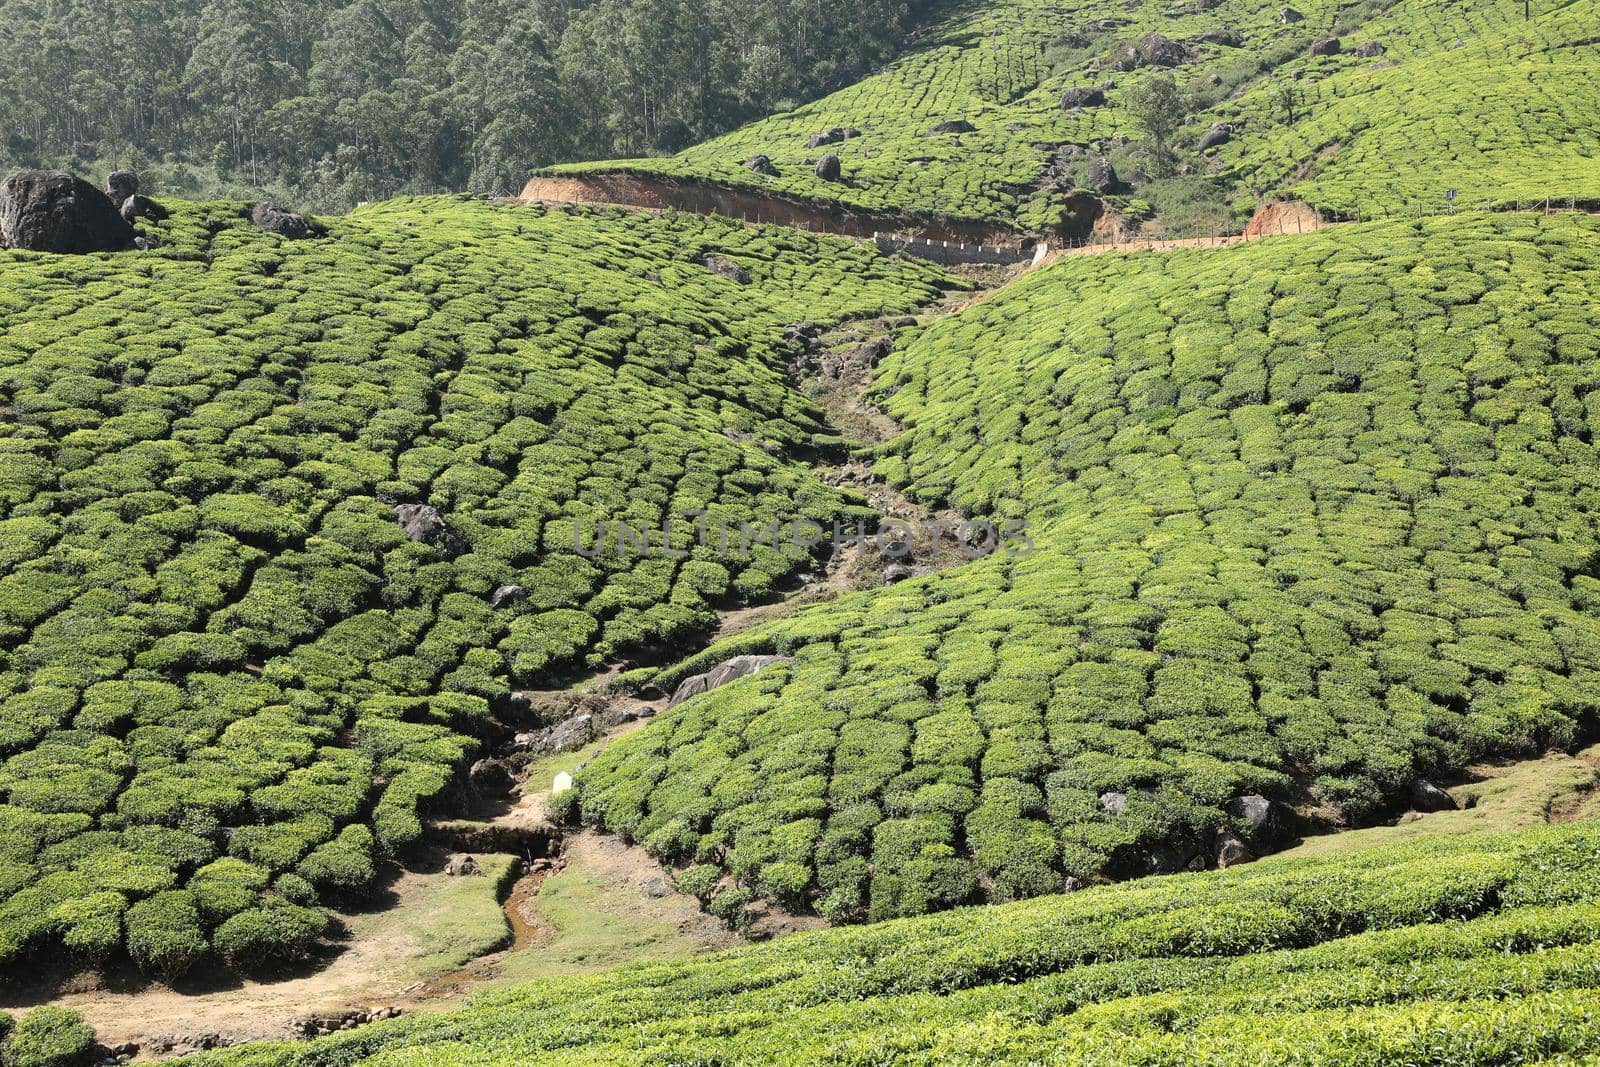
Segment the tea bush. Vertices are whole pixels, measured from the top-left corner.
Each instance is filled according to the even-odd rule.
[[[1219,832],[1248,833],[1228,805],[1250,793],[1348,825],[1397,809],[1418,779],[1455,772],[1476,759],[1560,748],[1595,726],[1600,705],[1600,626],[1594,614],[1600,521],[1592,474],[1600,268],[1593,251],[1600,224],[1590,217],[1481,216],[1369,225],[1227,249],[1065,260],[915,334],[880,364],[877,399],[906,428],[879,469],[915,497],[970,514],[1026,518],[1031,544],[914,581],[809,607],[663,673],[662,685],[737,652],[782,652],[793,660],[681,704],[593,760],[576,780],[581,818],[637,840],[667,862],[716,864],[748,891],[791,903],[799,894],[835,921],[871,919],[1057,891],[1069,884],[1214,863]]]
[[[804,935],[681,962],[646,964],[591,976],[557,978],[489,994],[450,1014],[417,1016],[307,1043],[249,1046],[204,1054],[191,1062],[208,1067],[324,1067],[354,1063],[385,1067],[419,1064],[877,1063],[1160,1064],[1283,1062],[1456,1065],[1519,1062],[1582,1062],[1600,1050],[1592,988],[1600,972],[1600,908],[1596,898],[1600,829],[1592,822],[1504,835],[1459,835],[1311,860],[1271,860],[1244,868],[1088,889],[1079,893]]]
[[[335,222],[327,239],[290,243],[249,226],[242,205],[173,203],[158,252],[110,256],[0,255],[0,716],[0,972],[14,975],[63,948],[96,965],[125,952],[150,974],[171,980],[214,951],[228,959],[296,957],[321,930],[317,894],[357,897],[421,836],[428,813],[446,804],[508,694],[586,666],[697,643],[715,627],[717,609],[763,593],[812,561],[788,547],[759,554],[687,541],[695,508],[759,526],[804,517],[828,524],[860,503],[816,478],[807,455],[821,416],[784,376],[785,325],[909,311],[954,282],[930,266],[893,260],[848,242],[699,218],[501,207],[440,198],[391,202]],[[589,552],[600,521],[659,527],[673,516],[681,558]],[[411,541],[392,511],[401,502],[437,507],[449,532],[432,543]],[[703,265],[712,253],[738,259],[753,277],[741,286]],[[491,607],[500,586],[522,585],[526,598]]]

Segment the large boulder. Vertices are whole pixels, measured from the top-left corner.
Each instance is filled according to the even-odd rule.
[[[1305,20],[1305,15],[1292,7],[1285,7],[1280,10],[1279,16],[1282,23],[1286,25],[1295,24]]]
[[[926,135],[930,136],[968,133],[976,131],[976,127],[971,123],[965,120],[952,120],[939,123],[929,129]]]
[[[1245,43],[1242,35],[1237,31],[1230,29],[1215,29],[1200,34],[1193,39],[1194,43],[1209,44],[1233,48],[1241,47]]]
[[[89,183],[67,172],[34,170],[14,173],[0,185],[0,243],[9,248],[48,253],[74,254],[125,250],[133,246],[134,232],[107,195]]]
[[[768,156],[764,154],[757,154],[746,160],[742,165],[747,169],[764,176],[775,177],[779,175],[779,171]]]
[[[1060,106],[1064,110],[1089,107],[1098,107],[1104,105],[1106,101],[1105,93],[1101,88],[1089,86],[1067,88],[1063,93]]]
[[[1431,813],[1458,809],[1457,803],[1448,793],[1431,782],[1424,780],[1420,780],[1413,784],[1411,798],[1413,806],[1418,812]]]
[[[674,707],[690,698],[720,687],[740,678],[753,674],[773,664],[788,662],[788,657],[769,655],[744,655],[732,658],[709,671],[691,676],[680,683],[670,700],[668,707]]]
[[[839,156],[833,152],[823,156],[816,164],[814,170],[816,177],[825,181],[836,182],[840,181],[842,177],[842,168]]]
[[[414,542],[437,546],[451,552],[459,551],[463,547],[460,537],[448,524],[437,509],[431,506],[415,503],[394,505],[394,515],[408,538]]]
[[[1332,56],[1340,54],[1342,47],[1340,39],[1336,37],[1326,37],[1317,39],[1309,46],[1307,55],[1312,56]]]
[[[1232,125],[1223,123],[1213,125],[1209,131],[1202,137],[1198,144],[1198,150],[1203,151],[1226,144],[1231,140],[1234,131]]]
[[[1269,841],[1279,833],[1280,828],[1272,802],[1260,794],[1247,794],[1234,799],[1227,806],[1228,814],[1243,824],[1249,838],[1256,841]]]
[[[268,201],[259,203],[251,210],[250,217],[252,223],[264,231],[277,234],[288,239],[305,239],[317,234],[318,230],[311,222],[299,214],[287,211]]]
[[[1085,177],[1091,189],[1103,194],[1111,194],[1124,190],[1124,185],[1110,161],[1102,157],[1091,162]]]
[[[1386,51],[1386,47],[1380,41],[1370,40],[1359,45],[1353,50],[1353,54],[1362,58],[1376,58],[1383,55]]]

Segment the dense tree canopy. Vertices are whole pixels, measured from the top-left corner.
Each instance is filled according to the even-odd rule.
[[[407,191],[516,191],[530,166],[555,161],[675,150],[763,113],[847,83],[890,56],[928,0],[670,0],[533,0],[356,0],[342,7],[334,0],[139,0],[131,5],[5,0],[0,7],[0,130],[0,161],[8,165],[95,163],[153,167],[177,191],[275,184],[330,210]]]

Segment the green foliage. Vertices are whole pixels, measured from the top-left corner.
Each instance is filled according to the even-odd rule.
[[[86,1067],[94,1062],[95,1033],[77,1012],[57,1007],[39,1007],[30,1012],[13,1026],[0,1026],[0,1061],[8,1067]]]
[[[335,223],[328,238],[289,245],[248,225],[238,204],[172,204],[162,249],[143,255],[59,258],[0,256],[0,588],[0,960],[9,971],[60,947],[98,964],[126,949],[146,972],[171,980],[213,949],[228,959],[303,952],[312,913],[274,908],[361,897],[373,885],[377,855],[403,855],[451,799],[511,688],[552,683],[589,664],[699,641],[740,588],[766,588],[811,564],[804,555],[689,543],[693,510],[712,509],[731,523],[809,518],[825,526],[853,505],[803,459],[821,417],[782,372],[785,325],[908,310],[936,295],[945,275],[836,240],[704,219],[503,207],[442,198],[387,203]],[[671,515],[682,556],[584,555],[600,520],[657,528]],[[390,502],[430,502],[461,539],[455,547],[410,542]],[[738,287],[703,266],[713,252],[761,265],[760,279]],[[492,591],[514,582],[527,599],[495,610]]]
[[[684,702],[595,758],[577,777],[581,815],[679,864],[686,840],[748,892],[857,921],[1054,892],[1075,881],[1212,865],[1230,801],[1253,793],[1348,825],[1399,809],[1416,779],[1455,772],[1476,760],[1568,745],[1594,718],[1600,683],[1600,635],[1589,574],[1600,555],[1600,502],[1587,485],[1596,455],[1588,414],[1600,288],[1592,247],[1600,227],[1591,218],[1493,216],[1356,226],[1282,242],[1154,256],[1070,258],[1025,278],[991,299],[925,327],[880,364],[877,396],[907,431],[891,445],[907,493],[972,515],[1026,518],[1034,552],[1001,553],[912,582],[808,607],[698,657],[705,663],[738,651],[783,649],[794,665]],[[1112,792],[1126,799],[1115,814],[1100,799]]]
[[[215,948],[229,965],[237,969],[259,968],[303,959],[326,932],[330,921],[322,911],[281,900],[272,899],[230,917],[216,929],[213,938]]]
[[[572,1064],[892,1062],[901,1063],[1345,1063],[1446,1065],[1585,1061],[1600,1049],[1592,992],[1600,946],[1600,824],[1587,822],[1500,835],[1454,835],[1312,860],[1272,860],[1224,871],[1126,883],[1012,904],[796,936],[716,955],[537,983],[484,996],[464,1009],[302,1044],[243,1047],[204,1055],[206,1067],[278,1064],[311,1067],[345,1063],[509,1065],[537,1060]]]

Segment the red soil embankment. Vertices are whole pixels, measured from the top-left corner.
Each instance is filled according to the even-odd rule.
[[[1272,235],[1306,233],[1313,232],[1327,225],[1310,205],[1297,201],[1286,201],[1265,206],[1259,210],[1246,227],[1244,234],[1247,239]]]
[[[519,199],[530,202],[616,205],[656,210],[675,210],[702,215],[715,214],[753,222],[770,223],[860,238],[870,238],[876,234],[907,233],[929,239],[1002,247],[1021,247],[1024,236],[981,221],[859,210],[832,203],[813,202],[697,181],[679,181],[617,173],[600,173],[580,176],[535,176],[526,185]]]

